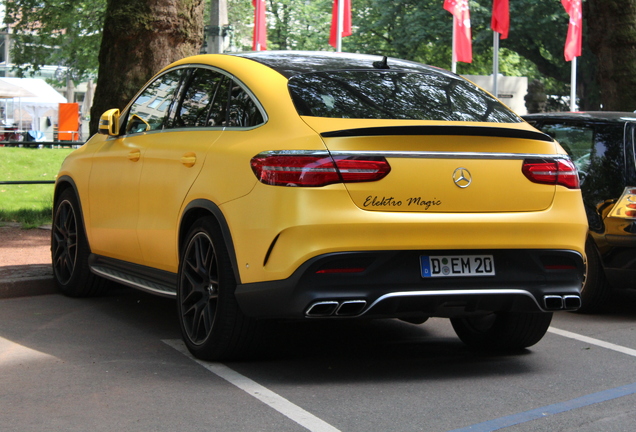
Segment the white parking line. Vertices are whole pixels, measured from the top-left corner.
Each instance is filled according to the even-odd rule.
[[[339,430],[317,417],[263,386],[220,363],[208,362],[196,359],[189,353],[182,340],[162,340],[166,344],[185,355],[205,368],[220,377],[279,412],[310,431],[315,432],[340,432]]]
[[[615,351],[632,356],[636,357],[636,350],[600,340],[564,330],[558,329],[553,327],[549,327],[548,332],[553,333],[558,335],[594,345]]]

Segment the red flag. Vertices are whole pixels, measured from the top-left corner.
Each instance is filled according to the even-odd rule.
[[[500,39],[505,39],[508,37],[509,29],[509,0],[493,0],[493,9],[492,13],[491,26],[492,30],[501,34]]]
[[[252,50],[257,51],[266,50],[266,43],[267,39],[266,30],[266,14],[265,16],[266,9],[265,0],[252,0],[253,6],[255,7],[254,18],[254,22],[253,43]]]
[[[341,37],[349,36],[352,34],[351,21],[351,0],[334,0],[332,11],[332,22],[330,35],[329,44],[335,47],[337,46],[338,16],[338,5],[339,1],[344,1],[343,24],[342,32]]]
[[[582,0],[560,0],[563,6],[570,17],[568,31],[564,50],[564,54],[566,61],[572,61],[576,57],[581,56],[582,34]]]
[[[454,17],[455,34],[454,49],[456,61],[471,63],[472,61],[472,38],[468,0],[444,0],[444,9],[451,13]]]

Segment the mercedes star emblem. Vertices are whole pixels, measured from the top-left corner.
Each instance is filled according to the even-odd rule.
[[[460,167],[454,171],[453,176],[453,180],[456,185],[461,188],[465,188],[469,186],[472,181],[472,177],[470,172],[466,168]]]

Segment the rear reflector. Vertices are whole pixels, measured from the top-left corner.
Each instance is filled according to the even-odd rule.
[[[568,159],[547,160],[543,159],[528,159],[523,161],[522,171],[529,180],[535,183],[555,185],[560,185],[572,189],[579,189],[580,187],[578,172],[574,164]]]
[[[328,274],[349,273],[360,273],[365,271],[365,268],[361,267],[357,267],[355,268],[335,268],[323,269],[316,271],[316,274]]]
[[[376,181],[385,177],[390,171],[390,166],[384,157],[366,157],[362,158],[350,156],[339,156],[333,157],[327,154],[322,155],[274,154],[260,154],[251,159],[251,167],[259,181],[265,184],[279,186],[318,187],[336,183],[346,183]]]

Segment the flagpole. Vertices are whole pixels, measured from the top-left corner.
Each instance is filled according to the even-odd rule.
[[[576,93],[577,79],[576,75],[577,71],[577,58],[578,57],[574,56],[571,62],[571,82],[570,105],[570,111],[577,111],[576,97]]]
[[[495,97],[498,97],[498,84],[499,62],[499,33],[493,30],[493,92],[492,92]]]
[[[453,15],[453,20],[452,41],[452,65],[451,70],[453,73],[457,73],[457,66],[456,45],[456,22],[457,18]]]
[[[337,27],[336,48],[336,52],[342,52],[342,37],[344,22],[344,0],[338,0],[337,15]]]
[[[255,33],[256,44],[255,45],[256,51],[260,51],[261,49],[260,32],[260,21],[261,15],[260,11],[262,3],[261,0],[257,0],[256,2],[255,13],[256,16],[255,23],[256,28]]]

